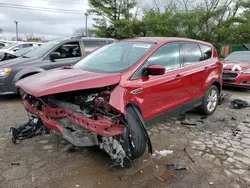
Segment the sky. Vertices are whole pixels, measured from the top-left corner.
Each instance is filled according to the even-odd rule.
[[[70,14],[58,12],[51,12],[32,10],[11,8],[3,7],[3,4],[10,4],[26,6],[39,7],[43,7],[55,9],[75,10],[77,11],[86,12],[89,7],[87,0],[10,0],[0,0],[0,26],[3,30],[3,33],[0,33],[0,38],[7,37],[8,40],[13,36],[15,36],[15,27],[14,20],[18,21],[19,36],[24,37],[32,33],[35,36],[44,37],[49,40],[59,38],[64,38],[71,37],[76,29],[85,28],[85,14]],[[92,27],[93,20],[91,16],[89,16],[88,21],[88,28]]]

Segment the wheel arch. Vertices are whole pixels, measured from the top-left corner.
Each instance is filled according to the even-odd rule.
[[[221,85],[220,81],[216,80],[210,85],[213,85],[217,87],[219,92],[220,95],[222,91],[222,83]]]

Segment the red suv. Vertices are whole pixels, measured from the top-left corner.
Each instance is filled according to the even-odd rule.
[[[149,37],[124,40],[102,47],[90,54],[73,66],[48,71],[23,79],[16,84],[20,91],[26,110],[40,118],[46,127],[52,129],[76,146],[90,146],[97,145],[111,156],[112,165],[124,165],[126,161],[130,162],[142,155],[148,143],[149,152],[152,152],[151,144],[146,130],[144,121],[157,120],[171,116],[176,116],[198,107],[206,115],[212,114],[216,109],[221,90],[222,76],[222,64],[218,62],[217,50],[210,44],[205,42],[181,38],[167,38]]]

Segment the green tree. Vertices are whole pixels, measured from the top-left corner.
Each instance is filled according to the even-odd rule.
[[[128,23],[131,21],[132,15],[129,11],[130,10],[136,6],[136,1],[134,0],[89,0],[90,7],[89,12],[90,13],[95,15],[94,22],[95,22],[93,25],[95,29],[89,32],[93,33],[98,36],[103,37],[111,37],[120,39],[126,37],[120,34],[124,33],[123,32],[123,27],[131,23]]]

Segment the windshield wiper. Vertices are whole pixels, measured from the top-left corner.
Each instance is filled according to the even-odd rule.
[[[30,58],[26,56],[24,56],[26,55],[21,55],[21,57],[26,58]]]

